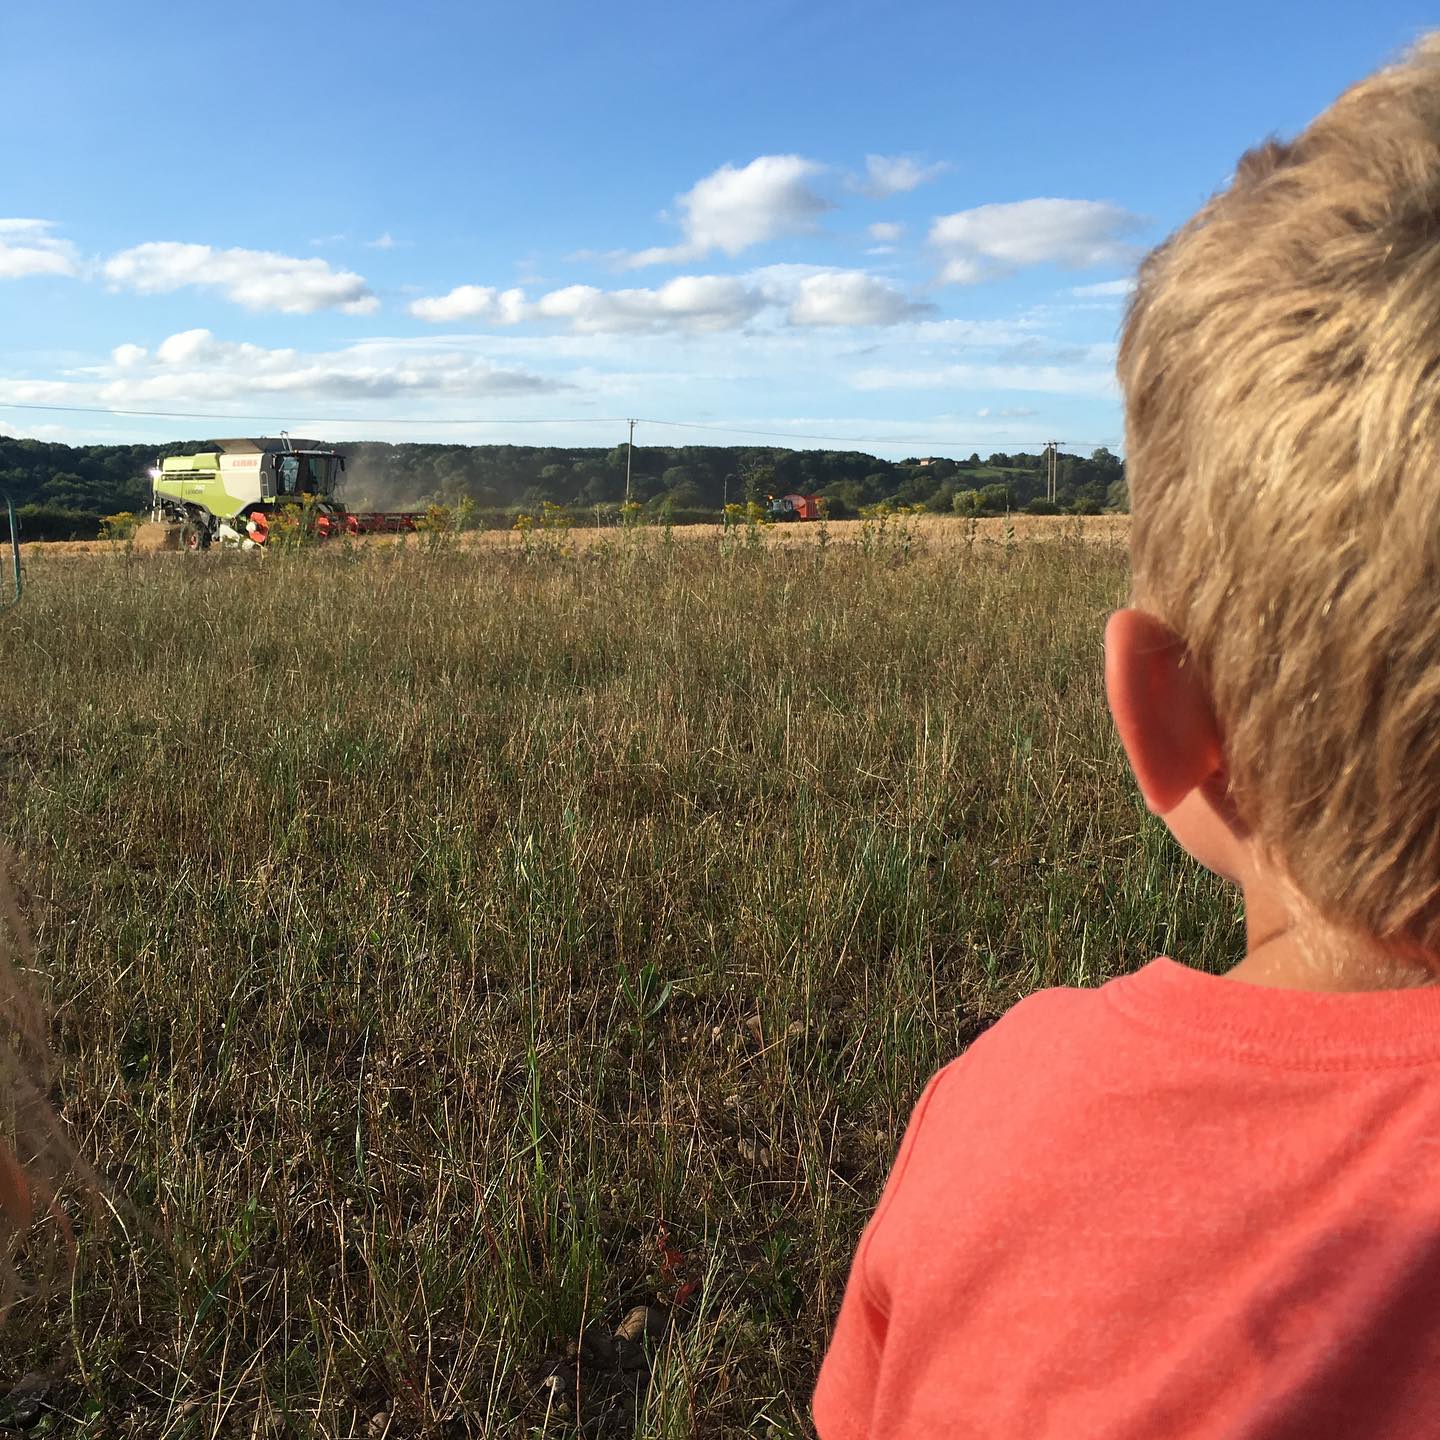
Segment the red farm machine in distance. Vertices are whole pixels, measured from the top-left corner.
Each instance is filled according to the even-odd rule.
[[[819,496],[788,493],[777,497],[771,497],[769,506],[770,516],[775,521],[816,521],[824,518],[823,500]]]

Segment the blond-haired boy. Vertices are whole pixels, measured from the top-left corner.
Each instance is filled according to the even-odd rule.
[[[1244,157],[1232,184],[1143,264],[1122,342],[1135,599],[1106,628],[1106,682],[1114,719],[1144,797],[1191,855],[1244,890],[1249,953],[1223,978],[1161,959],[1094,992],[1051,990],[1030,997],[929,1084],[917,1107],[880,1205],[862,1240],[814,1402],[821,1437],[1368,1437],[1440,1436],[1440,509],[1440,38],[1348,92],[1291,144],[1271,143]]]

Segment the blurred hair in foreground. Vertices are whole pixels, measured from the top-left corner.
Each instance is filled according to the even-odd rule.
[[[1215,706],[1233,801],[1273,868],[1319,916],[1354,933],[1440,955],[1440,435],[1440,31],[1344,94],[1292,142],[1269,141],[1242,158],[1231,184],[1145,260],[1124,329],[1118,366],[1126,400],[1135,604],[1155,614],[1183,640]]]

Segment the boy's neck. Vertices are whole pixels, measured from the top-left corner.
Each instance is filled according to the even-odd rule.
[[[1403,952],[1374,940],[1368,940],[1310,917],[1298,919],[1270,887],[1246,887],[1247,954],[1228,974],[1229,978],[1267,987],[1315,991],[1350,992],[1409,988],[1440,983],[1440,965],[1416,954]]]

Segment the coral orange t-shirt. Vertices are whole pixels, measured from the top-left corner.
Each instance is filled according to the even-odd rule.
[[[1262,988],[1160,960],[1096,990],[1047,990],[1029,997],[930,1082],[915,1111],[881,1201],[862,1238],[813,1402],[822,1440],[932,1436],[1077,1440],[1188,1437],[1282,1440],[1440,1436],[1440,989],[1334,994]]]

